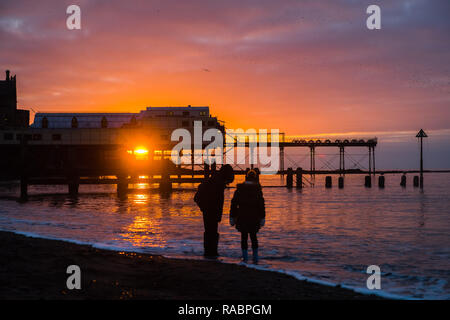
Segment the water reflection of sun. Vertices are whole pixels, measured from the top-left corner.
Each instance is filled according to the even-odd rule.
[[[148,203],[149,198],[148,194],[135,194],[133,195],[132,195],[131,199],[133,203],[134,204],[143,205]]]
[[[137,193],[130,193],[128,196],[128,203],[126,212],[131,215],[127,216],[133,220],[124,227],[119,235],[120,239],[128,241],[135,247],[141,247],[164,248],[167,243],[169,234],[173,234],[174,229],[176,233],[178,228],[170,223],[170,218],[176,218],[183,217],[184,222],[197,227],[201,213],[197,208],[193,209],[192,204],[193,193],[189,192],[174,193],[169,200],[161,198],[160,194],[141,192]],[[137,190],[140,185],[146,185],[142,188],[147,188],[148,184],[136,184]]]
[[[161,227],[159,221],[146,216],[136,216],[131,224],[126,227],[124,231],[119,235],[123,238],[128,240],[133,246],[138,247],[143,246],[160,247],[164,247],[166,240],[162,236]]]

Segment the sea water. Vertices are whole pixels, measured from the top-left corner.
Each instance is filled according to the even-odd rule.
[[[400,175],[386,174],[385,189],[379,189],[375,177],[370,188],[364,188],[364,175],[345,175],[345,188],[337,189],[337,176],[333,176],[333,189],[325,188],[325,176],[304,177],[314,182],[314,187],[307,186],[300,190],[281,187],[285,183],[279,176],[265,176],[261,178],[266,206],[266,224],[258,234],[260,246],[260,261],[257,268],[280,271],[304,279],[332,285],[338,284],[364,292],[371,292],[392,297],[427,299],[450,299],[450,173],[427,173],[423,190],[412,187],[412,175],[408,176],[407,188],[400,187]],[[28,202],[20,202],[15,199],[19,193],[18,185],[5,184],[0,187],[0,230],[11,231],[27,235],[91,244],[100,248],[124,251],[135,251],[174,257],[201,259],[203,251],[203,229],[202,216],[193,200],[196,184],[175,185],[172,194],[161,194],[155,186],[134,185],[137,190],[121,200],[117,197],[114,186],[81,186],[79,196],[75,198],[67,196],[67,186],[30,186]],[[229,206],[234,191],[233,184],[225,193],[224,215],[220,227],[219,251],[223,262],[240,263],[240,235],[235,228],[229,225]],[[365,272],[370,264],[381,268],[381,290],[368,290],[365,283],[370,275]]]

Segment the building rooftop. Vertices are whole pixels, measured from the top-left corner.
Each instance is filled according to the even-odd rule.
[[[205,106],[193,107],[194,106],[174,107],[165,106],[167,107],[148,107],[138,113],[37,113],[31,126],[33,128],[73,128],[73,121],[76,121],[76,128],[100,128],[104,123],[107,128],[119,128],[133,121],[133,117],[137,121],[149,118],[166,118],[181,117],[185,118],[200,117],[209,117],[209,107]]]

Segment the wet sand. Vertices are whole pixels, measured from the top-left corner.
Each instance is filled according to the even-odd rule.
[[[60,241],[32,238],[7,232],[0,232],[0,299],[171,299],[185,300],[200,299],[262,299],[266,300],[321,299],[380,299],[374,296],[360,294],[342,288],[325,286],[304,281],[300,281],[290,276],[274,272],[254,270],[240,265],[225,264],[214,261],[170,259],[160,256],[132,253],[127,253],[96,249],[90,246],[80,245]],[[68,290],[66,286],[67,277],[66,270],[69,265],[78,265],[81,269],[81,290]]]

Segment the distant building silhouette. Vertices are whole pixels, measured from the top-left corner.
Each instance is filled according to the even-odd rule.
[[[16,76],[10,76],[10,71],[6,69],[6,76],[5,80],[0,80],[0,128],[25,128],[29,126],[29,110],[17,110],[17,99],[16,80]]]
[[[209,106],[185,106],[181,107],[149,107],[137,113],[36,113],[34,120],[30,127],[32,129],[91,129],[102,129],[137,128],[158,130],[159,134],[159,141],[169,142],[173,130],[180,128],[188,129],[193,135],[194,126],[194,122],[198,121],[202,123],[203,131],[211,128],[215,128],[224,132],[224,126],[216,117],[210,116]]]

